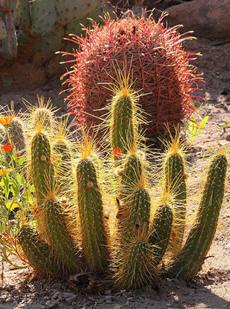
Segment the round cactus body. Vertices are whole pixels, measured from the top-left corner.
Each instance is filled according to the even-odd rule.
[[[211,245],[216,231],[220,210],[224,196],[226,172],[227,168],[227,160],[225,155],[220,154],[214,158],[210,166],[205,186],[195,222],[190,232],[183,248],[168,267],[166,275],[170,277],[176,277],[188,280],[192,279],[200,270]]]
[[[89,126],[99,122],[104,113],[103,108],[111,97],[111,91],[107,89],[101,83],[113,83],[116,78],[116,66],[123,68],[131,68],[135,81],[135,89],[147,95],[140,97],[140,105],[148,114],[146,127],[148,135],[154,135],[165,129],[165,123],[172,127],[181,122],[185,117],[189,117],[194,109],[192,101],[195,96],[194,92],[197,88],[197,81],[201,79],[194,67],[189,64],[191,53],[185,52],[181,43],[188,38],[179,34],[176,27],[169,29],[163,26],[162,21],[156,22],[151,18],[143,18],[127,17],[118,20],[105,19],[105,26],[94,25],[94,29],[88,31],[86,38],[72,36],[70,40],[79,45],[79,50],[72,54],[74,65],[67,74],[65,84],[70,91],[68,99],[70,110],[76,115],[79,122],[84,122]]]

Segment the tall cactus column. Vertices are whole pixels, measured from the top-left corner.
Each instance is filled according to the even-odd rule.
[[[172,196],[173,210],[173,223],[171,236],[170,243],[170,248],[171,252],[174,256],[180,251],[182,246],[185,228],[186,212],[186,187],[185,164],[184,155],[182,150],[180,146],[179,136],[177,136],[169,145],[164,164],[164,192]]]
[[[97,180],[97,172],[93,163],[90,158],[80,159],[77,168],[78,199],[78,202],[82,239],[83,250],[88,266],[91,271],[99,272],[104,271],[108,264],[109,260],[108,245],[108,241],[103,214],[103,208],[102,195]]]
[[[208,252],[215,234],[217,226],[219,214],[223,199],[225,187],[225,181],[227,166],[227,160],[225,155],[220,154],[215,157],[211,163],[203,193],[202,199],[200,204],[195,222],[189,234],[186,242],[181,252],[177,255],[175,259],[169,266],[166,275],[172,277],[179,277],[188,280],[196,275],[204,262],[206,254]]]
[[[44,214],[42,206],[48,195],[54,191],[54,170],[53,166],[51,162],[51,154],[50,143],[48,138],[43,132],[39,132],[34,135],[32,140],[31,147],[31,170],[33,183],[35,188],[35,192],[37,201],[37,206],[36,215],[38,228],[42,238],[46,239],[46,228],[44,220]]]

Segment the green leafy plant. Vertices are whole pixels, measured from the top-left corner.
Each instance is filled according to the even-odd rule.
[[[200,121],[196,120],[194,116],[191,116],[189,120],[188,119],[187,136],[188,143],[193,144],[194,144],[196,140],[201,134],[204,128],[208,122],[210,116],[206,115]]]

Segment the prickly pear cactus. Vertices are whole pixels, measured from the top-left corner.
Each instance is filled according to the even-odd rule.
[[[90,159],[83,159],[78,163],[77,170],[78,196],[78,202],[81,230],[83,251],[89,268],[92,271],[100,272],[104,270],[108,264],[108,259],[109,255],[108,250],[108,244],[107,233],[105,227],[104,217],[103,212],[103,207],[102,196],[97,181],[97,173],[93,163]]]
[[[68,25],[71,21],[78,20],[85,18],[99,6],[100,2],[100,0],[86,0],[88,1],[82,0],[74,1],[70,0],[66,0],[64,1],[60,0],[56,0],[55,3],[55,7],[57,11],[58,21],[59,23],[63,23],[64,25]]]
[[[31,31],[31,26],[30,7],[30,2],[27,0],[17,0],[16,8],[15,21],[16,26],[18,26],[19,27],[21,31],[23,31],[27,33]]]
[[[1,55],[6,59],[11,59],[16,57],[17,55],[17,40],[15,27],[14,22],[14,16],[16,8],[16,1],[14,0],[0,0],[0,37],[1,42],[0,49],[0,55]]]
[[[23,226],[20,231],[18,237],[18,241],[23,251],[23,252],[31,266],[38,272],[47,276],[54,277],[60,277],[62,274],[61,268],[59,266],[56,261],[56,259],[53,255],[52,251],[49,247],[47,243],[42,240],[41,239],[36,231],[27,226]]]
[[[32,25],[31,31],[36,34],[43,35],[43,36],[51,32],[56,28],[55,24],[57,21],[57,12],[55,6],[55,1],[37,0],[30,3],[30,7],[31,27]]]
[[[206,182],[203,193],[202,199],[200,204],[195,222],[188,236],[186,243],[173,262],[169,265],[166,276],[179,277],[188,280],[194,277],[200,269],[205,259],[205,257],[210,247],[216,231],[220,209],[222,204],[224,194],[227,165],[227,160],[225,155],[219,154],[213,160],[210,165]]]

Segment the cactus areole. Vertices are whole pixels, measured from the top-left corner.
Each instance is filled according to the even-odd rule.
[[[192,38],[187,34],[181,35],[178,31],[179,26],[171,28],[163,27],[162,18],[156,23],[152,18],[138,18],[130,16],[122,19],[113,20],[105,18],[103,27],[93,23],[93,29],[87,31],[86,37],[70,36],[69,40],[77,44],[79,48],[72,53],[61,53],[67,57],[66,63],[74,63],[66,74],[64,84],[68,92],[67,99],[70,111],[74,114],[80,123],[84,122],[89,127],[100,122],[105,112],[101,110],[107,103],[111,96],[111,90],[101,83],[113,83],[116,76],[115,72],[117,67],[122,70],[131,69],[135,80],[135,89],[146,95],[140,97],[140,105],[148,114],[146,127],[148,136],[153,136],[164,130],[166,122],[171,128],[191,115],[194,110],[194,100],[199,100],[197,95],[198,85],[202,78],[197,72],[196,68],[189,63],[197,54],[187,52],[183,49],[182,42]]]

